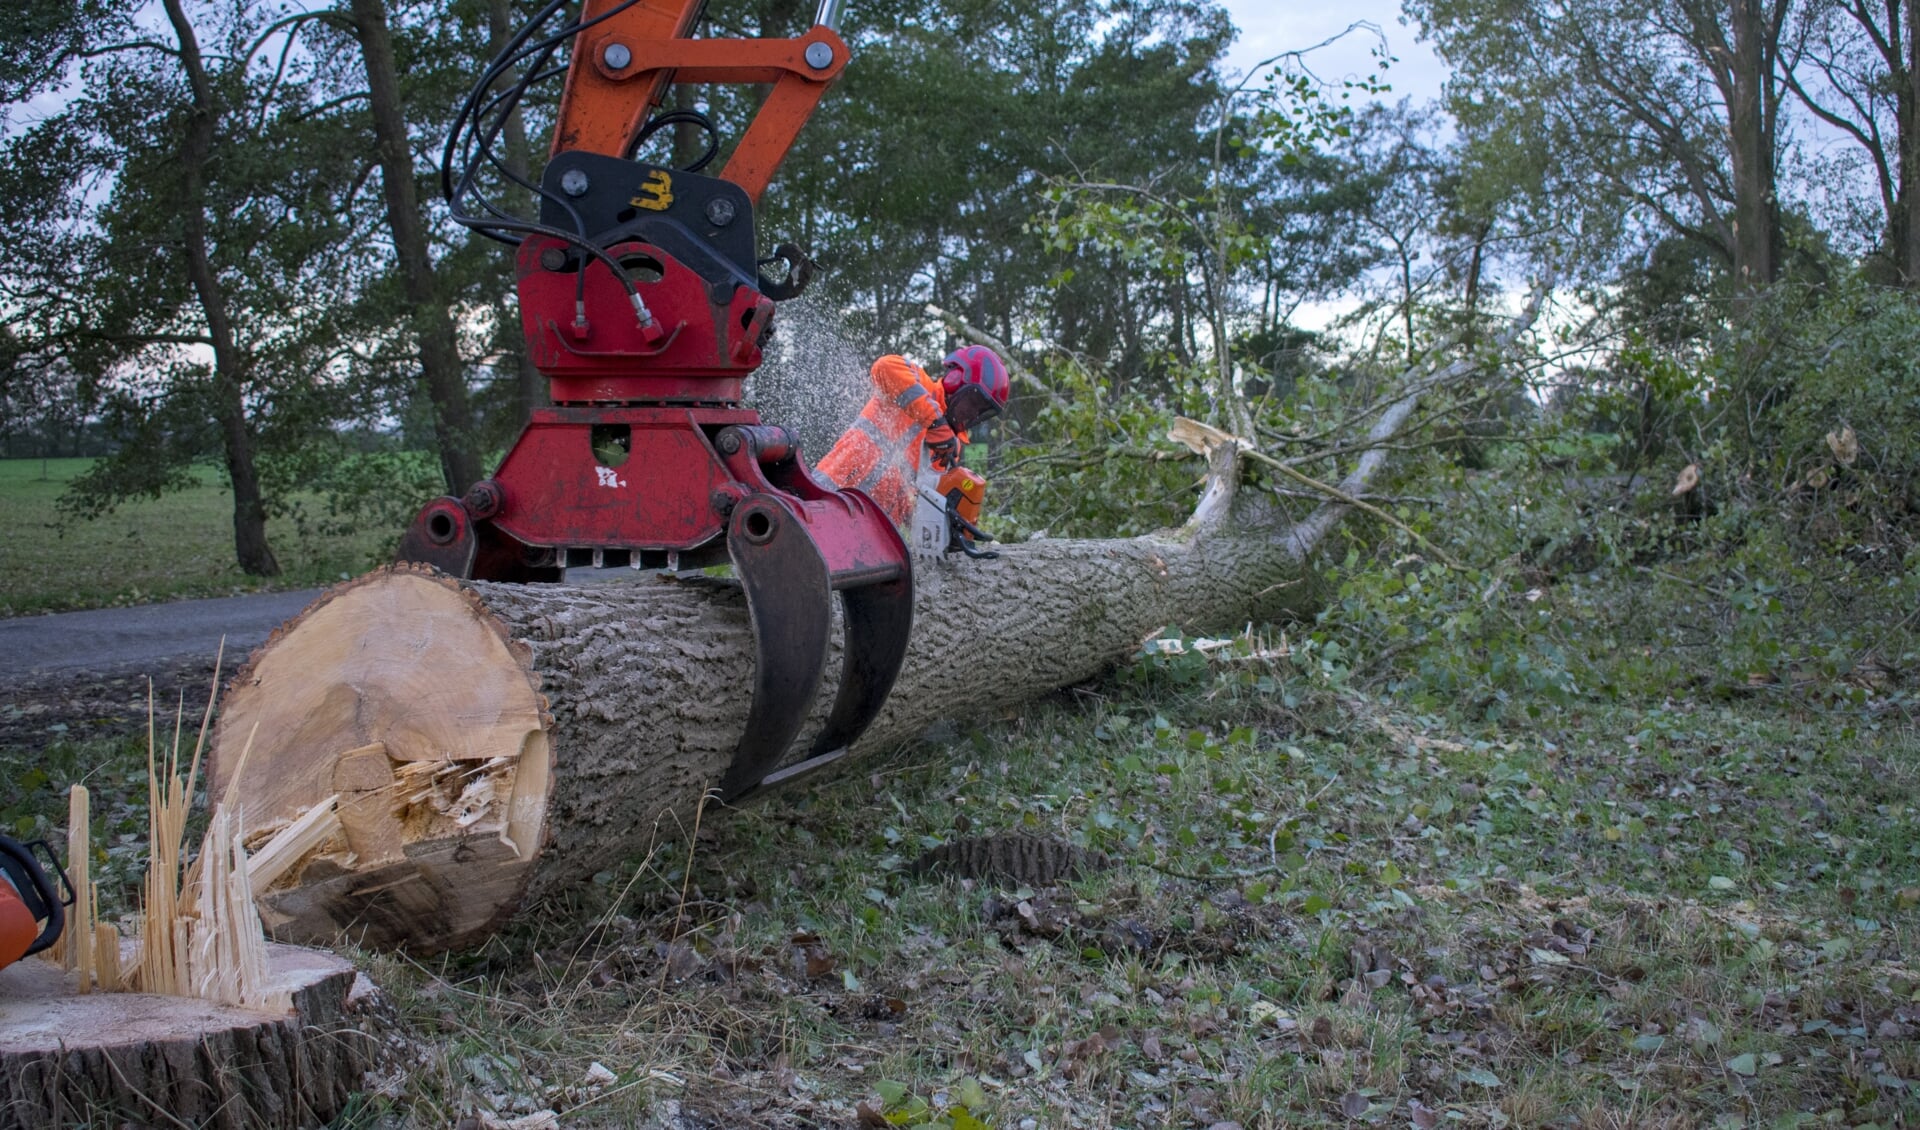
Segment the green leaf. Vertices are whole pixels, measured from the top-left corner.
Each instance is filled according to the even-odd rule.
[[[1716,875],[1709,878],[1708,885],[1712,890],[1733,890],[1736,885],[1732,878]]]
[[[875,1085],[875,1090],[880,1097],[885,1107],[890,1108],[899,1104],[908,1095],[908,1088],[903,1084],[890,1080],[880,1080]]]
[[[1302,912],[1306,914],[1318,914],[1331,908],[1332,902],[1324,896],[1318,893],[1311,893],[1302,904]]]
[[[1483,1068],[1476,1068],[1458,1073],[1462,1081],[1490,1089],[1501,1087],[1502,1083],[1498,1076]]]
[[[1756,1056],[1752,1053],[1745,1053],[1726,1061],[1725,1065],[1728,1070],[1737,1075],[1750,1077],[1756,1074],[1758,1065]]]
[[[968,1076],[960,1080],[954,1090],[960,1108],[984,1109],[989,1101],[983,1087],[976,1077]]]
[[[843,985],[848,992],[862,992],[862,983],[852,970],[842,968]]]

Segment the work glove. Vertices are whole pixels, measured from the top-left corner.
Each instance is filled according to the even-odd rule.
[[[942,419],[936,421],[935,425],[928,430],[925,442],[935,468],[942,471],[948,470],[958,465],[960,456],[960,445],[957,437]]]

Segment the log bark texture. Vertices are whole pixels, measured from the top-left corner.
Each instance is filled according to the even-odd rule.
[[[74,994],[61,968],[35,957],[0,970],[0,1130],[107,1125],[222,1127],[301,1127],[322,1125],[340,1113],[361,1082],[378,1046],[377,995],[347,960],[318,951],[268,945],[269,979],[292,994],[294,1009],[274,1016],[192,998],[131,993]]]
[[[364,945],[434,951],[480,942],[520,907],[601,871],[692,825],[701,799],[725,771],[747,717],[754,650],[743,597],[732,583],[637,574],[633,582],[586,587],[462,582],[421,568],[392,566],[334,588],[257,650],[227,696],[212,758],[212,790],[225,796],[242,750],[252,744],[235,794],[246,826],[263,836],[324,802],[336,805],[342,829],[258,898],[270,934],[283,941],[330,942],[343,933]],[[1231,630],[1313,604],[1304,546],[1219,526],[1116,541],[1042,541],[1006,547],[999,559],[918,562],[911,651],[885,711],[841,765],[914,738],[939,719],[1005,709],[1099,674],[1165,626]],[[836,655],[819,703],[832,700]]]

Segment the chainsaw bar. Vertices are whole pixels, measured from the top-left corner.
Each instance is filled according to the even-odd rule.
[[[919,556],[932,559],[943,558],[949,547],[951,528],[946,501],[939,496],[937,489],[939,475],[925,456],[917,476],[915,506],[913,517],[911,546],[912,552]]]

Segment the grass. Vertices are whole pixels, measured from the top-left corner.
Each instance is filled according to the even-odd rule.
[[[1191,656],[1145,661],[1116,678],[839,780],[703,824],[697,837],[673,828],[627,873],[602,875],[570,905],[533,908],[481,954],[423,964],[370,955],[372,973],[398,1001],[411,1048],[344,1124],[446,1126],[471,1111],[557,1111],[564,1126],[714,1126],[1269,1127],[1302,1125],[1659,1127],[1911,1125],[1920,1113],[1920,971],[1909,958],[1920,941],[1920,742],[1904,721],[1745,703],[1586,704],[1519,726],[1422,717],[1388,702],[1307,686],[1283,661],[1196,666]],[[1067,886],[1039,890],[913,874],[918,854],[955,837],[1007,831],[1046,835],[1105,852],[1116,865]],[[119,766],[135,745],[0,755],[48,767],[25,807],[54,806],[62,778],[88,763],[96,789],[134,779]]]
[[[290,516],[269,520],[267,533],[284,572],[273,578],[250,577],[240,571],[234,559],[231,492],[214,470],[202,470],[193,487],[155,500],[127,503],[112,513],[93,520],[74,520],[61,515],[55,506],[66,485],[86,469],[90,459],[0,460],[0,617],[312,586],[360,572],[372,564],[394,531],[380,529],[339,536],[304,534]]]
[[[1352,594],[1393,697],[1354,691],[1324,642],[1145,657],[1105,682],[899,752],[885,763],[688,828],[662,828],[648,857],[586,885],[564,904],[531,907],[479,953],[427,961],[360,955],[396,1004],[402,1039],[341,1126],[450,1126],[486,1110],[502,1119],[554,1110],[565,1127],[1079,1127],[1890,1127],[1920,1125],[1920,800],[1920,745],[1907,696],[1840,680],[1823,692],[1753,677],[1744,652],[1724,660],[1728,678],[1634,677],[1634,665],[1692,653],[1571,615],[1564,628],[1613,679],[1529,681],[1480,666],[1522,665],[1562,639],[1529,620],[1504,634],[1468,630],[1495,591],[1473,577],[1409,603],[1398,577]],[[32,546],[0,539],[0,562],[47,606],[233,590],[224,492],[209,484],[86,527]],[[56,832],[70,780],[93,788],[103,897],[126,906],[141,866],[145,746],[136,739],[0,749],[0,829],[24,837]],[[1103,853],[1114,866],[1054,888],[919,873],[921,853],[965,837],[1008,832],[1044,836]],[[40,530],[59,491],[33,464],[0,464],[0,530]],[[1565,598],[1612,610],[1606,589],[1570,585],[1511,598],[1531,616]],[[1799,622],[1757,612],[1701,634],[1716,649],[1734,627],[1763,644]],[[196,545],[208,568],[195,579],[134,580],[150,560],[193,561]],[[75,560],[118,568],[90,597],[48,595],[88,581]],[[1687,612],[1645,593],[1647,622],[1663,626]],[[275,546],[290,565],[309,547],[284,523]]]

